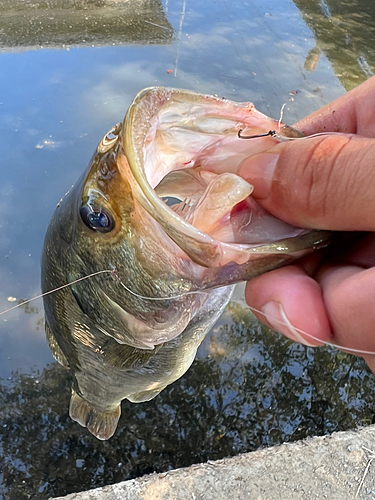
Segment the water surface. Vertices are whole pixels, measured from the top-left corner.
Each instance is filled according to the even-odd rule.
[[[145,0],[81,2],[56,0],[37,3],[0,1],[0,151],[1,165],[0,202],[0,311],[39,293],[40,255],[46,225],[56,204],[83,171],[102,135],[123,117],[135,93],[150,85],[173,86],[216,94],[240,101],[252,100],[258,109],[277,119],[285,102],[284,121],[291,124],[363,81],[374,72],[375,9],[370,1],[298,0],[251,1]],[[252,450],[256,448],[371,423],[375,405],[374,379],[361,360],[328,348],[312,349],[288,342],[258,324],[240,298],[240,291],[219,323],[204,342],[190,371],[152,402],[136,405],[124,401],[118,429],[112,440],[102,443],[68,418],[70,375],[54,362],[45,339],[42,304],[38,300],[0,317],[0,500],[44,499],[147,474]]]

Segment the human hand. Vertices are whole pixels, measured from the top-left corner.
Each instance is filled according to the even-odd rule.
[[[318,253],[303,259],[300,263],[270,272],[256,278],[247,283],[245,297],[250,307],[262,312],[255,314],[260,321],[290,338],[308,345],[319,345],[327,341],[362,355],[371,369],[375,372],[375,76],[355,89],[296,124],[295,127],[306,135],[333,132],[338,134],[320,135],[281,143],[262,154],[252,156],[243,161],[239,174],[254,186],[253,196],[269,212],[282,220],[301,227],[339,231],[356,231],[356,237],[342,242],[339,248],[335,247],[328,258]]]

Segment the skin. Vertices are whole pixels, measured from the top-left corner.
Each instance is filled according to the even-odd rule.
[[[269,212],[287,222],[304,227],[346,232],[340,241],[333,245],[329,252],[312,255],[295,265],[269,272],[248,282],[246,289],[246,300],[249,306],[262,312],[256,314],[260,321],[290,338],[311,345],[319,345],[323,342],[331,342],[342,348],[372,352],[363,356],[371,370],[375,371],[375,195],[375,76],[355,89],[294,125],[306,135],[330,132],[336,133],[281,143],[262,154],[249,157],[241,164],[240,175],[254,185],[254,197]]]

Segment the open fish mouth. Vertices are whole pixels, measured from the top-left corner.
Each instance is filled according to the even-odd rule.
[[[122,142],[133,179],[130,180],[134,196],[160,225],[171,239],[196,263],[206,267],[220,267],[230,263],[241,265],[265,256],[291,254],[295,257],[309,250],[325,245],[329,237],[328,232],[308,230],[292,226],[274,217],[262,209],[251,196],[253,187],[238,175],[238,168],[244,158],[264,151],[281,141],[301,137],[299,132],[258,112],[252,103],[238,103],[224,99],[177,89],[151,87],[140,92],[133,101],[124,120]],[[240,135],[256,137],[249,141],[241,139]]]

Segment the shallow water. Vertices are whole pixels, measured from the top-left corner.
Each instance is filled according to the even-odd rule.
[[[175,86],[253,102],[259,110],[277,118],[285,102],[284,121],[291,124],[361,82],[375,71],[374,41],[375,9],[370,1],[298,0],[251,1],[145,0],[81,2],[55,1],[41,3],[36,11],[29,2],[0,2],[0,152],[1,164],[0,205],[0,311],[39,293],[40,253],[47,222],[57,202],[83,171],[102,135],[123,117],[134,95],[142,88],[151,85]],[[199,349],[197,360],[187,374],[151,402],[138,405],[125,402],[118,430],[109,442],[100,442],[68,418],[69,374],[54,362],[44,337],[42,301],[36,301],[0,317],[0,499],[42,499],[107,484],[154,471],[160,471],[235,454],[263,446],[372,423],[375,404],[374,379],[361,360],[328,348],[313,349],[292,344],[258,325],[239,297],[229,305],[226,313]]]

